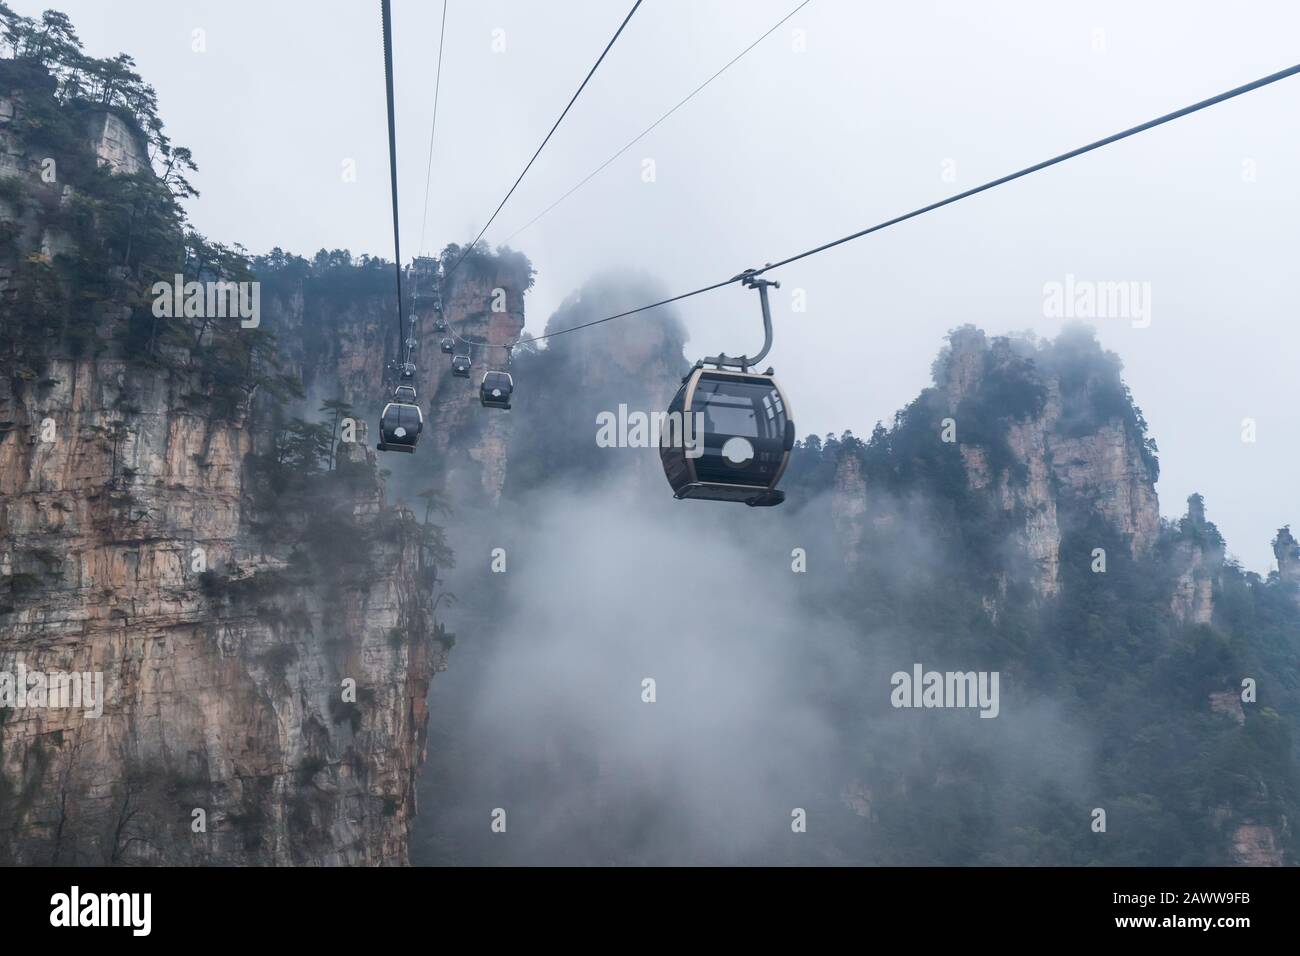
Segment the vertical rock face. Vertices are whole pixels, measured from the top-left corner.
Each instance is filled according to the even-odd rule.
[[[21,90],[0,89],[0,177],[10,177],[24,175],[31,171],[26,145],[15,133],[14,126],[22,111],[24,98]]]
[[[140,133],[113,111],[104,110],[90,114],[87,121],[91,146],[99,162],[118,174],[132,174],[148,168],[148,158],[147,147]]]
[[[1280,578],[1285,582],[1300,585],[1300,545],[1291,533],[1289,525],[1280,528],[1272,544]]]
[[[857,457],[846,455],[841,457],[837,466],[831,500],[831,515],[847,567],[856,568],[862,559],[863,540],[866,533],[867,497],[867,486]]]
[[[1202,833],[1205,860],[1255,866],[1294,863],[1293,748],[1285,727],[1294,722],[1298,701],[1292,682],[1296,636],[1292,583],[1300,587],[1300,545],[1287,527],[1273,541],[1278,572],[1264,580],[1225,558],[1225,542],[1195,494],[1178,522],[1159,519],[1154,483],[1159,472],[1141,414],[1118,376],[1118,363],[1092,340],[1067,331],[1054,342],[990,338],[968,327],[955,332],[934,366],[934,383],[864,443],[849,435],[802,442],[791,463],[804,486],[831,492],[830,513],[845,559],[842,601],[885,634],[895,627],[917,645],[941,629],[937,653],[998,656],[1013,634],[1031,635],[1018,665],[1045,675],[1091,646],[1097,669],[1075,685],[1076,703],[1066,703],[1065,684],[1031,677],[1020,689],[1074,713],[1100,743],[1096,752],[1127,764],[1122,776],[1141,801],[1157,798]],[[1142,747],[1129,747],[1136,727],[1149,740],[1178,739],[1184,749],[1177,762],[1197,761],[1197,771],[1177,780]],[[842,800],[857,812],[915,799],[908,789],[882,774],[865,776],[875,800],[859,801],[848,787]],[[947,629],[933,625],[946,600],[954,610]],[[902,535],[884,535],[881,518],[893,514]],[[1269,682],[1268,702],[1255,693]]]
[[[6,245],[21,246],[36,254],[48,254],[42,242],[45,225],[29,208],[25,195],[25,183],[40,183],[40,157],[33,155],[24,137],[19,134],[18,127],[25,110],[25,98],[22,90],[0,87],[0,249]],[[0,297],[8,291],[18,262],[11,249],[9,255],[0,255]]]
[[[1063,535],[1095,519],[1120,537],[1131,556],[1150,554],[1160,530],[1155,462],[1146,446],[1141,421],[1119,379],[1118,364],[1091,340],[1068,335],[1054,343],[989,337],[976,328],[956,329],[934,366],[935,387],[926,390],[910,410],[912,426],[925,432],[914,439],[932,449],[938,442],[954,443],[968,490],[1011,523],[1011,540],[1034,592],[1045,600],[1059,594]],[[851,562],[864,532],[863,518],[870,493],[854,454],[842,454],[831,507]]]
[[[1061,532],[1053,476],[1065,487],[1069,485],[1055,473],[1052,450],[1055,437],[1051,432],[1051,426],[1059,415],[1059,388],[1055,382],[1049,384],[1048,399],[1042,417],[1036,420],[1008,423],[1006,441],[1015,462],[1025,476],[1019,487],[1012,481],[1010,469],[1001,471],[998,477],[998,489],[1001,508],[1005,512],[1019,511],[1023,516],[1023,529],[1020,534],[1024,550],[1030,562],[1037,592],[1044,597],[1054,595],[1058,590]]]
[[[982,332],[967,327],[953,333],[947,353],[936,364],[936,384],[956,425],[956,435],[970,488],[989,494],[1003,512],[1017,516],[1019,544],[1029,562],[1034,588],[1041,597],[1052,597],[1059,589],[1060,551],[1065,512],[1096,516],[1125,539],[1132,555],[1149,554],[1160,529],[1154,464],[1143,452],[1142,437],[1123,413],[1130,406],[1113,401],[1115,393],[1123,394],[1117,370],[1095,359],[1102,353],[1087,356],[1092,365],[1081,371],[1073,359],[1059,353],[1076,345],[1028,344],[1002,339],[988,340]],[[980,420],[976,440],[968,443],[970,419],[1025,401],[1020,411],[991,424]],[[1100,399],[1102,391],[1109,391],[1110,408]]]
[[[405,864],[416,771],[423,756],[428,684],[446,654],[434,638],[429,538],[410,512],[388,508],[362,424],[358,443],[340,446],[337,467],[300,466],[277,434],[288,408],[267,397],[268,381],[248,382],[239,324],[161,318],[151,336],[138,304],[154,279],[121,266],[95,292],[102,301],[74,327],[87,335],[76,348],[44,316],[77,259],[97,263],[105,225],[94,221],[56,255],[39,256],[59,214],[59,192],[97,182],[75,175],[100,163],[118,173],[147,168],[138,135],[111,112],[93,120],[81,156],[58,157],[59,183],[48,184],[12,118],[22,97],[9,96],[0,112],[0,148],[13,202],[0,207],[0,330],[15,347],[0,353],[0,839],[0,864]],[[264,322],[281,335],[279,352],[295,375],[323,359],[314,331],[323,318],[287,296]],[[343,347],[331,347],[341,377],[379,382],[383,342],[361,314],[343,325]]]
[[[1158,498],[1154,486],[1154,475],[1142,457],[1136,440],[1121,422],[1113,421],[1101,426],[1093,435],[1076,438],[1054,436],[1048,441],[1053,473],[1065,491],[1086,502],[1112,526],[1129,538],[1134,555],[1147,554],[1155,542],[1159,528]]]
[[[437,350],[433,308],[420,309],[420,323],[428,344],[422,347],[418,363],[429,395],[433,453],[442,461],[447,489],[496,505],[505,480],[514,410],[486,410],[480,405],[478,387],[485,370],[506,368],[508,353],[504,346],[518,342],[524,323],[524,294],[530,280],[527,270],[509,258],[472,254],[452,276],[444,292],[444,310],[452,332],[458,337],[457,352],[467,349],[474,363],[468,380],[453,376],[448,356]]]
[[[421,560],[416,537],[387,514],[377,488],[338,493],[335,516],[365,558],[356,574],[328,582],[294,572],[292,549],[263,543],[250,527],[256,508],[244,479],[251,425],[180,412],[181,398],[163,373],[144,374],[118,360],[53,361],[48,388],[17,393],[0,381],[0,398],[19,425],[0,438],[0,526],[5,542],[0,620],[0,671],[102,673],[102,715],[75,707],[14,706],[0,713],[0,823],[7,835],[0,858],[13,863],[404,863],[415,775],[422,753],[424,697],[439,655],[428,638],[429,596],[416,575]],[[354,704],[340,692],[344,680],[355,681]],[[314,534],[311,517],[286,515]]]
[[[983,331],[968,328],[956,331],[951,337],[949,351],[936,366],[936,381],[946,413],[953,419],[959,449],[971,489],[988,494],[1002,511],[1023,515],[1018,535],[1020,546],[1030,565],[1034,588],[1044,598],[1056,594],[1058,583],[1060,534],[1054,490],[1049,482],[1051,461],[1048,450],[1049,424],[1059,416],[1059,394],[1052,394],[1039,416],[1005,423],[1004,440],[1011,459],[993,465],[989,448],[964,441],[971,422],[964,420],[963,407],[975,399],[990,377],[998,374],[997,360]]]
[[[18,234],[35,232],[37,237],[33,243],[42,258],[49,262],[55,255],[75,253],[75,244],[62,227],[51,223],[50,208],[57,202],[60,209],[66,211],[75,191],[68,183],[68,169],[60,167],[60,157],[47,155],[47,150],[32,148],[18,130],[25,108],[25,97],[22,90],[0,90],[0,179],[7,177],[41,184],[45,189],[32,191],[33,196],[44,192],[38,203],[46,207],[42,216],[38,210],[19,210],[19,204],[0,190],[0,223]],[[91,110],[85,117],[86,144],[98,163],[117,173],[132,174],[148,168],[148,148],[140,132],[120,116],[109,110]]]
[[[1171,608],[1176,618],[1185,623],[1209,624],[1213,613],[1213,569],[1207,566],[1205,552],[1186,543],[1179,543],[1176,560],[1185,564],[1186,568],[1176,581],[1174,594],[1171,600]]]
[[[1172,559],[1177,575],[1170,608],[1178,620],[1185,623],[1210,624],[1213,617],[1215,590],[1219,583],[1225,556],[1225,543],[1214,525],[1206,520],[1204,501],[1200,495],[1194,494],[1188,498],[1188,513],[1179,523]]]
[[[453,376],[450,355],[440,352],[431,274],[407,269],[404,282],[416,320],[416,388],[427,423],[420,442],[419,467],[430,483],[440,483],[456,499],[496,504],[505,478],[514,410],[482,410],[477,387],[486,369],[506,367],[508,355],[503,346],[518,342],[524,323],[524,296],[531,282],[531,269],[522,255],[473,252],[455,272],[442,291],[444,312],[457,351],[471,354],[473,365],[469,379]],[[287,270],[264,285],[264,311],[283,342],[302,342],[292,358],[310,397],[346,400],[364,420],[374,423],[392,391],[388,363],[405,359],[394,310],[392,264],[358,266],[351,263],[336,270],[340,275],[295,276]],[[427,269],[434,260],[419,260]],[[346,294],[333,290],[346,285]]]

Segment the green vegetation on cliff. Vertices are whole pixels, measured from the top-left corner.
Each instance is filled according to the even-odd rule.
[[[264,328],[241,328],[237,318],[162,317],[155,315],[153,285],[183,274],[185,281],[250,280],[250,262],[241,249],[209,241],[188,225],[182,203],[197,193],[187,177],[197,169],[189,149],[172,144],[157,113],[155,91],[139,76],[129,55],[100,59],[87,55],[66,15],[48,10],[39,21],[21,17],[0,2],[2,37],[0,64],[0,94],[13,108],[6,130],[10,142],[21,146],[18,167],[0,173],[0,279],[6,320],[0,327],[0,372],[18,383],[42,381],[50,358],[115,355],[144,366],[169,370],[187,383],[186,396],[199,409],[224,417],[239,415],[259,388],[286,397],[295,393],[294,384],[280,372],[273,334]],[[119,124],[127,141],[120,164],[101,160],[93,146],[110,121]]]

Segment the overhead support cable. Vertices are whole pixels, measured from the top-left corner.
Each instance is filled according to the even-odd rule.
[[[398,330],[398,348],[400,352],[403,340],[402,313],[402,262],[400,252],[400,240],[395,122],[390,0],[381,0],[382,31],[385,71],[388,134],[390,166],[392,217],[394,237],[396,288],[397,293],[396,310]]]
[[[503,241],[507,243],[529,228],[581,188],[682,107],[812,1],[804,0],[736,55],[645,129],[566,192]]]
[[[441,23],[433,105],[433,113],[430,132],[427,163],[426,168],[426,183],[423,208],[419,252],[423,254],[426,231],[435,133],[439,99],[441,68],[445,35],[447,0],[443,0]]]
[[[531,341],[539,341],[602,324],[718,289],[753,277],[823,252],[1037,172],[1223,102],[1272,84],[1300,73],[1300,63],[1153,119],[919,208],[755,269],[747,270],[730,278],[652,303],[595,320],[534,337]]]
[[[605,58],[643,1],[637,0],[619,26],[541,143],[476,237],[465,248],[450,269],[445,271],[444,278],[453,273],[477,244],[510,198],[554,134]]]

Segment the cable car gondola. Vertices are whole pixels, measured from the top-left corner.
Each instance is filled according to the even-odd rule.
[[[437,333],[446,333],[449,327],[446,321],[440,316],[435,321],[434,328]]]
[[[450,337],[446,337],[440,340],[440,349],[443,354],[453,354],[454,350],[454,342]]]
[[[423,415],[417,403],[415,387],[408,385],[400,385],[394,390],[393,400],[386,404],[381,414],[380,427],[380,439],[376,447],[381,451],[414,452],[423,424]]]
[[[660,435],[660,454],[665,473],[676,498],[743,502],[750,506],[775,506],[784,501],[786,495],[776,487],[788,463],[796,435],[787,400],[769,369],[761,374],[750,369],[768,353],[773,338],[766,286],[778,284],[757,278],[745,278],[744,284],[760,291],[765,329],[765,346],[757,356],[729,359],[725,354],[701,360],[684,379],[669,407],[669,418]],[[702,433],[697,433],[696,422],[702,426]],[[704,368],[705,361],[716,367]]]
[[[512,376],[507,372],[495,370],[485,372],[480,385],[480,398],[482,406],[506,409],[511,409],[511,398],[514,387]]]
[[[452,363],[453,376],[468,378],[470,374],[471,364],[471,360],[468,355],[458,354],[453,356]]]

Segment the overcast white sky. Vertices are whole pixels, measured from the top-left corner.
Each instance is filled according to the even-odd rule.
[[[862,435],[916,395],[947,329],[971,321],[994,333],[1025,329],[1052,336],[1061,323],[1043,316],[1043,283],[1078,279],[1151,283],[1151,325],[1099,319],[1100,339],[1124,359],[1128,380],[1162,450],[1161,510],[1180,515],[1186,494],[1201,490],[1233,553],[1260,572],[1273,565],[1268,543],[1279,524],[1299,521],[1296,280],[1300,249],[1300,76],[780,271],[773,362],[790,396],[800,432],[852,429]],[[539,270],[528,304],[529,328],[538,333],[558,302],[599,268],[634,265],[660,277],[677,293],[801,250],[1300,61],[1300,5],[1289,2],[899,3],[817,0],[579,192],[514,241]],[[190,216],[204,234],[260,252],[277,245],[307,255],[322,246],[392,256],[378,2],[371,0],[118,0],[60,0],[92,54],[130,53],[156,90],[173,142],[191,147],[201,168]],[[451,0],[425,249],[473,238],[632,4],[627,0]],[[647,0],[486,238],[503,240],[795,6],[798,0]],[[394,27],[404,255],[415,253],[419,239],[441,0],[394,0]],[[756,296],[732,287],[682,304],[696,353],[753,351],[759,343]],[[806,289],[808,312],[791,315],[789,293]],[[1243,418],[1257,421],[1257,442],[1241,441]],[[9,0],[20,13],[36,14],[48,4]],[[642,182],[643,159],[654,158],[658,181]],[[343,160],[356,160],[357,181],[342,182]],[[196,28],[206,31],[206,53],[191,50]],[[493,53],[493,30],[505,30],[506,51]],[[806,50],[798,53],[793,30],[805,30]]]

